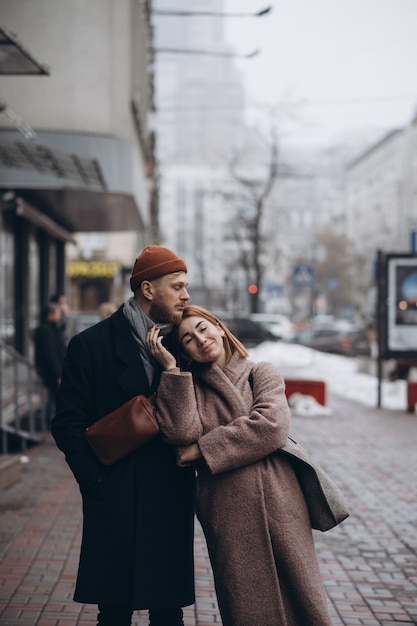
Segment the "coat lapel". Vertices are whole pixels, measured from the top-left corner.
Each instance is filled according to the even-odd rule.
[[[223,371],[214,365],[206,369],[203,374],[204,383],[213,389],[217,397],[222,399],[227,406],[232,415],[238,416],[243,414],[247,411],[247,407],[242,397],[240,381],[243,377],[246,382],[248,375],[248,370],[250,370],[249,362],[239,354],[235,353]]]

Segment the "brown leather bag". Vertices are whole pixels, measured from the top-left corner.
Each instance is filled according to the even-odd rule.
[[[134,397],[115,410],[91,425],[86,431],[86,437],[88,442],[101,462],[106,465],[110,465],[121,459],[145,444],[157,435],[159,431],[159,427],[154,415],[155,411],[155,394],[149,398],[141,395]]]

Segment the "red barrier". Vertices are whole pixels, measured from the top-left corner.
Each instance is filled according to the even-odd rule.
[[[414,413],[415,411],[415,406],[417,403],[417,382],[413,382],[409,381],[407,383],[407,401],[408,411]]]
[[[294,393],[298,393],[311,396],[320,404],[324,406],[326,403],[326,387],[323,381],[300,379],[285,379],[286,389],[285,391],[287,399]]]

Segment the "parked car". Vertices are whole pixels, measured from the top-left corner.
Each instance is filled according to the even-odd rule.
[[[258,313],[250,314],[250,319],[259,323],[272,333],[277,339],[289,341],[294,337],[294,328],[290,319],[286,316],[282,314]]]
[[[254,347],[265,341],[276,341],[277,337],[263,325],[247,317],[236,315],[238,316],[232,316],[223,313],[218,316],[236,336],[247,348]]]
[[[355,327],[343,329],[333,326],[319,326],[316,328],[312,327],[299,332],[293,337],[293,342],[325,352],[349,356],[369,356],[371,353],[368,335],[365,329]]]

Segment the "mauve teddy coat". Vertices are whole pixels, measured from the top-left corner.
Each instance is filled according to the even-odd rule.
[[[158,390],[158,418],[163,436],[167,442],[177,445],[187,445],[197,441],[204,460],[198,462],[197,495],[197,515],[204,531],[213,570],[219,607],[224,626],[331,626],[306,504],[290,462],[275,450],[284,445],[289,431],[290,415],[282,377],[272,364],[264,362],[255,364],[235,352],[223,371],[215,364],[203,367],[194,373],[194,381],[190,372],[163,372]],[[253,368],[253,392],[247,378]]]

